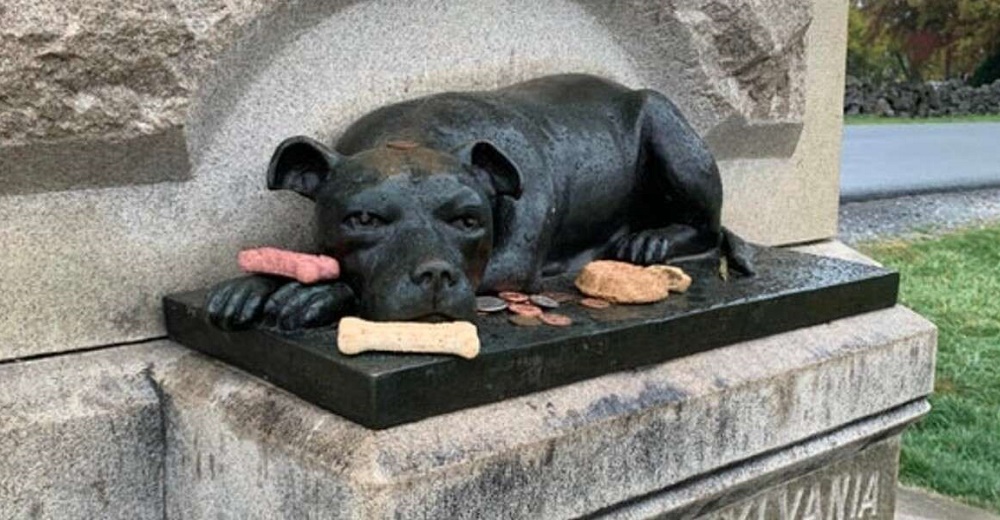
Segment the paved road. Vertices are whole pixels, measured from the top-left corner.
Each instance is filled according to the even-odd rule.
[[[844,130],[841,177],[841,197],[845,202],[936,191],[992,187],[1000,186],[1000,123],[940,123],[936,124],[845,125]]]

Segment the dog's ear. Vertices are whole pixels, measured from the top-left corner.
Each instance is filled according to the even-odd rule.
[[[321,185],[330,175],[341,158],[337,153],[314,139],[304,136],[296,136],[284,140],[276,149],[271,159],[267,173],[267,185],[270,190],[288,189],[314,200]]]
[[[486,173],[493,188],[497,194],[509,196],[516,199],[520,197],[522,192],[522,176],[519,167],[504,153],[489,141],[474,141],[459,148],[455,153],[463,163]]]

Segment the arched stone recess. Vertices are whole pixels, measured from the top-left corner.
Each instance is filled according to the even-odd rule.
[[[636,87],[656,88],[673,98],[721,158],[789,157],[800,135],[805,104],[805,35],[811,20],[811,3],[767,0],[674,2],[631,0],[619,2],[588,0],[446,2],[442,0],[408,3],[381,1],[292,2],[260,17],[246,38],[223,58],[208,78],[188,117],[189,148],[197,163],[211,147],[216,134],[256,103],[264,102],[301,123],[302,106],[311,107],[306,120],[326,117],[315,133],[330,138],[349,121],[380,105],[437,91],[494,88],[536,76],[559,72],[594,72]]]
[[[313,13],[313,18],[298,21],[308,26],[294,29],[294,19],[281,19],[283,13],[301,20],[302,12],[276,12],[261,25],[281,26],[298,34],[292,41],[272,41],[276,29],[257,30],[217,69],[224,79],[208,79],[213,86],[204,99],[196,104],[189,119],[189,147],[197,162],[213,163],[238,152],[230,147],[271,148],[282,138],[302,132],[329,141],[356,118],[384,104],[444,90],[471,90],[488,89],[543,75],[562,72],[590,72],[635,85],[645,84],[630,58],[606,28],[574,2],[563,0],[481,0],[469,1],[419,0],[411,2],[372,1],[343,6],[330,13]],[[257,65],[253,75],[231,73],[242,69],[249,54]]]
[[[766,185],[782,195],[801,188],[791,155],[803,122],[805,77],[800,37],[809,25],[811,3],[786,0],[741,0],[737,2],[646,0],[477,0],[349,1],[291,0],[127,0],[176,11],[182,43],[178,56],[163,54],[180,97],[154,129],[182,137],[186,165],[169,167],[172,176],[134,182],[127,178],[60,191],[0,191],[0,274],[0,360],[162,336],[160,297],[167,293],[195,289],[238,274],[234,258],[239,249],[263,244],[302,249],[310,243],[311,203],[293,194],[266,191],[263,170],[276,143],[296,133],[332,140],[351,120],[382,104],[447,89],[487,89],[555,72],[588,72],[610,77],[631,86],[656,88],[673,97],[723,159],[731,152],[732,132],[758,141],[733,167],[722,164],[737,192],[756,193],[753,186]],[[800,208],[758,201],[753,215],[737,214],[741,223],[756,219],[770,235],[762,242],[797,241],[817,238],[816,227],[792,228],[787,214]],[[133,150],[129,153],[156,164],[176,156]],[[758,128],[777,133],[792,145],[769,146]],[[110,132],[111,140],[143,137],[142,125],[136,135]],[[113,10],[110,0],[95,1],[87,8]],[[104,135],[88,125],[79,136]],[[817,35],[836,44],[836,32]],[[807,199],[802,207],[828,209]]]

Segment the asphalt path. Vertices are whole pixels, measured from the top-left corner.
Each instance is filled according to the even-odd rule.
[[[975,189],[1000,186],[1000,123],[938,123],[934,124],[904,124],[844,125],[841,177],[841,201],[856,201],[940,191]]]

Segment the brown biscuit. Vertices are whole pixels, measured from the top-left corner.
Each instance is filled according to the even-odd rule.
[[[686,291],[692,280],[680,269],[668,266],[652,266],[644,267],[624,262],[604,260],[589,262],[582,270],[575,281],[576,286],[586,295],[607,300],[616,303],[634,304],[658,302],[666,298],[671,290],[678,292]]]

